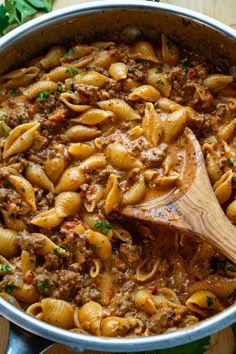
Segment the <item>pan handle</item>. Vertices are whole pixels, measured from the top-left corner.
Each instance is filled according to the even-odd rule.
[[[42,353],[55,343],[43,338],[28,332],[27,332],[19,327],[12,323],[10,323],[9,334],[9,338],[5,354],[38,354]]]

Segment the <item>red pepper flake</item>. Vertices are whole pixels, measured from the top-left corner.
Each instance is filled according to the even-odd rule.
[[[188,77],[192,79],[193,78],[197,77],[198,73],[197,69],[193,68],[192,68],[188,70]]]
[[[25,283],[26,282],[30,284],[32,284],[34,279],[34,276],[32,272],[31,271],[27,271],[24,276]]]
[[[112,135],[109,139],[109,140],[111,143],[115,142],[115,139]]]
[[[63,122],[63,121],[65,118],[65,113],[63,112],[58,112],[50,116],[49,117],[48,119],[53,122],[58,124],[59,123]]]

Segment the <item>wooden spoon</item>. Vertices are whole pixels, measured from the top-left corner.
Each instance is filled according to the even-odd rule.
[[[126,216],[166,226],[192,236],[196,236],[209,243],[220,251],[227,257],[236,264],[236,227],[232,225],[225,215],[214,193],[208,177],[201,148],[193,132],[187,127],[184,132],[184,136],[187,141],[188,158],[188,162],[185,169],[184,178],[181,184],[181,188],[175,188],[171,191],[162,197],[150,200],[139,205],[127,206],[122,210],[122,214]]]

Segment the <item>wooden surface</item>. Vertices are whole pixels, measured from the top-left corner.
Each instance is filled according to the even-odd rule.
[[[236,28],[236,0],[170,0],[168,1],[160,1],[172,4],[185,7],[202,13],[215,18],[235,28]],[[235,347],[235,340],[231,328],[228,328],[212,336],[211,339],[210,344],[206,350],[205,354],[233,354]],[[9,329],[8,321],[0,317],[0,354],[4,354],[6,344],[8,336],[8,327]],[[85,2],[78,0],[56,0],[54,8],[56,9],[75,4]],[[68,351],[64,346],[56,345],[54,347],[47,351],[47,354],[71,354],[74,352]],[[86,0],[90,2],[94,0]]]

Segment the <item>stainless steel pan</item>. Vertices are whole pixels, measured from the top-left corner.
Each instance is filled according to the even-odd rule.
[[[31,21],[24,25],[12,31],[0,40],[0,74],[19,65],[24,61],[39,53],[42,49],[59,42],[68,41],[76,36],[78,40],[83,36],[89,37],[100,34],[108,40],[128,27],[137,27],[142,34],[151,39],[157,38],[162,31],[177,38],[187,46],[203,54],[217,65],[223,67],[235,64],[236,54],[236,32],[220,22],[202,15],[198,13],[174,6],[145,1],[137,1],[130,3],[120,0],[121,1],[100,2],[74,6],[51,13]],[[101,351],[122,352],[135,352],[174,347],[204,337],[232,324],[236,319],[236,304],[221,313],[208,319],[193,327],[166,334],[139,338],[103,338],[74,333],[57,328],[37,320],[27,315],[4,300],[0,296],[0,313],[18,326],[12,325],[9,343],[6,353],[11,354],[38,353],[53,342],[63,343],[78,351],[88,349]],[[28,333],[19,328],[26,329]]]

